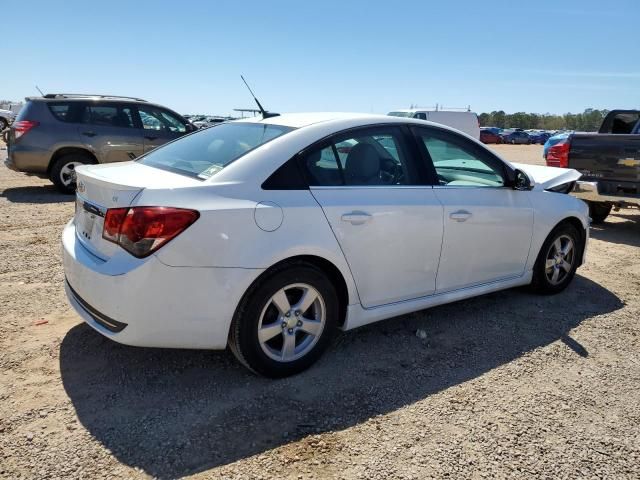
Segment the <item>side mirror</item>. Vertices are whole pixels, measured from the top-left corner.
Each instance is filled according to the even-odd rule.
[[[532,190],[533,186],[533,183],[526,173],[521,170],[516,169],[515,174],[513,185],[513,190],[526,191]]]
[[[188,133],[193,132],[199,129],[198,128],[198,127],[189,122],[186,125],[186,130]]]

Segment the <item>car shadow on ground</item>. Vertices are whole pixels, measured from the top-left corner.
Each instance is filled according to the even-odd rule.
[[[75,195],[69,195],[60,193],[53,185],[45,185],[41,186],[34,186],[14,187],[5,189],[0,193],[0,197],[4,197],[9,201],[13,203],[29,203],[33,204],[60,203],[71,202],[75,200]]]
[[[62,381],[83,426],[123,463],[160,478],[174,478],[219,466],[292,442],[313,433],[343,429],[418,401],[447,388],[475,378],[534,349],[560,340],[577,355],[588,358],[589,345],[582,345],[570,337],[570,331],[584,321],[622,307],[621,301],[611,292],[584,277],[578,276],[564,293],[553,296],[537,296],[519,289],[500,292],[408,315],[341,334],[318,364],[299,376],[277,381],[256,377],[237,364],[229,353],[125,347],[106,339],[84,324],[72,328],[62,341],[60,356]],[[426,340],[416,337],[416,329],[424,330]]]
[[[621,210],[618,212],[612,212],[609,218],[616,218],[625,221],[619,222],[604,221],[605,223],[591,226],[590,234],[593,238],[611,243],[622,244],[631,246],[640,247],[640,216],[637,210]]]

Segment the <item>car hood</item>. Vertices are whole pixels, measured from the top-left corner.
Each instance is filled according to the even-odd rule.
[[[578,180],[581,175],[578,171],[572,169],[552,167],[536,165],[531,165],[516,163],[511,163],[514,167],[526,173],[532,181],[534,190],[543,190],[552,188]]]

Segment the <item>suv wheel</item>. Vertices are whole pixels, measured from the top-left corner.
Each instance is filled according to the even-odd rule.
[[[237,309],[230,329],[229,346],[239,361],[256,373],[274,378],[288,376],[301,372],[315,362],[326,348],[337,327],[339,311],[337,294],[331,282],[323,272],[313,265],[301,261],[279,268],[251,288]]]
[[[49,177],[52,182],[61,193],[70,194],[74,194],[76,187],[76,180],[75,167],[82,165],[95,163],[93,159],[87,155],[79,153],[73,153],[71,154],[64,155],[55,161],[51,168]]]

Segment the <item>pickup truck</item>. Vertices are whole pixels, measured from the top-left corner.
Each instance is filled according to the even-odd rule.
[[[598,133],[572,133],[563,140],[548,149],[545,159],[548,166],[576,169],[582,174],[571,194],[588,202],[592,224],[603,223],[612,208],[640,207],[640,110],[612,110],[604,119]]]

